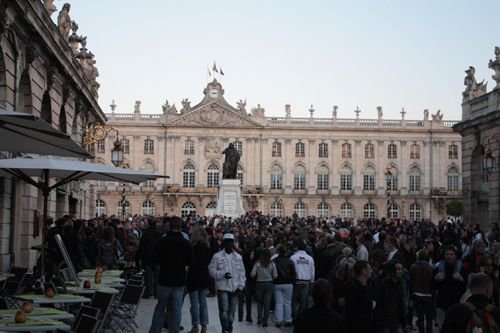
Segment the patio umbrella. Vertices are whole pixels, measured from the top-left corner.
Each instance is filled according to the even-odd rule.
[[[145,181],[169,177],[131,169],[127,169],[87,162],[44,158],[17,158],[0,160],[0,176],[11,176],[19,178],[42,190],[44,199],[43,208],[42,256],[42,262],[41,266],[42,280],[45,280],[45,247],[46,243],[45,234],[45,228],[47,216],[48,204],[48,197],[51,191],[56,188],[72,181],[81,180],[90,180],[113,181],[132,183],[138,184]],[[49,178],[57,178],[56,184],[50,185]],[[32,179],[31,177],[38,177],[38,181]]]
[[[42,155],[51,155],[68,157],[87,158],[92,156],[69,137],[70,136],[59,131],[42,119],[33,115],[6,110],[0,107],[0,151],[5,151],[23,153],[30,153]]]

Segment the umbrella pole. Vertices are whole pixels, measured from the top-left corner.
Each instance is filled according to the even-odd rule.
[[[42,233],[41,266],[41,273],[42,289],[45,281],[46,251],[46,229],[48,210],[48,197],[50,192],[49,187],[49,169],[43,170],[44,178],[43,191],[43,214]]]

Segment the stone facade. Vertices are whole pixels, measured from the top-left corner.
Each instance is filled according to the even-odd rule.
[[[471,223],[479,223],[486,227],[490,223],[498,223],[500,215],[500,179],[499,174],[500,146],[500,48],[495,47],[495,60],[490,60],[489,66],[495,73],[492,77],[496,82],[494,89],[488,93],[484,84],[484,89],[480,90],[467,84],[469,82],[476,83],[475,77],[468,81],[469,73],[465,81],[466,88],[463,94],[462,115],[462,121],[454,126],[454,130],[460,133],[463,138],[462,159],[465,220]],[[496,168],[489,174],[482,168],[482,160],[488,151],[496,160]]]
[[[88,64],[86,49],[75,54],[72,48],[50,16],[55,12],[55,6],[48,0],[45,4],[38,0],[0,0],[0,105],[6,109],[33,114],[39,116],[60,130],[71,135],[75,141],[81,142],[84,126],[90,122],[105,122],[106,118],[97,102],[97,86],[93,76],[87,75],[79,56],[84,55]],[[41,192],[25,182],[8,178],[0,178],[0,269],[5,271],[10,264],[27,267],[31,267],[35,262],[37,252],[30,248],[41,243],[41,220],[37,221],[43,210]],[[74,182],[52,192],[49,204],[49,216],[56,218],[68,214],[83,218],[90,217],[90,203],[94,201],[94,197],[85,183]],[[1,158],[11,158],[11,154],[1,154]],[[76,46],[83,38],[76,36],[76,41]]]
[[[126,186],[127,213],[136,214],[185,214],[192,212],[202,215],[212,215],[216,206],[218,186],[222,175],[223,149],[232,141],[240,151],[239,174],[242,180],[244,210],[256,209],[273,215],[322,215],[361,218],[365,216],[386,217],[388,202],[392,207],[392,216],[438,220],[446,216],[445,204],[449,199],[461,199],[461,137],[450,128],[457,122],[441,120],[443,116],[438,110],[429,120],[429,112],[425,109],[421,120],[406,120],[404,109],[400,120],[384,120],[382,107],[378,107],[378,119],[360,119],[358,108],[354,119],[337,118],[338,107],[334,107],[331,118],[315,118],[312,105],[308,119],[291,117],[291,105],[285,105],[285,117],[266,117],[264,108],[259,105],[247,112],[245,102],[240,101],[235,108],[224,99],[224,91],[220,83],[215,80],[206,86],[202,100],[193,107],[186,98],[180,111],[166,101],[162,114],[143,114],[138,101],[133,114],[117,113],[113,102],[107,124],[119,130],[120,140],[125,143],[125,164],[136,169],[143,169],[170,176],[154,183]],[[115,183],[101,183],[96,186],[98,213],[119,214],[123,211],[119,207],[123,186]],[[97,145],[96,154],[101,163],[109,163],[110,153],[115,137],[111,136]],[[393,184],[388,185],[385,176],[386,167],[392,172]]]

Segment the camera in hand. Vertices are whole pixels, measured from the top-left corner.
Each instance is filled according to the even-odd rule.
[[[224,274],[224,278],[227,279],[231,279],[232,278],[232,274],[228,272]]]

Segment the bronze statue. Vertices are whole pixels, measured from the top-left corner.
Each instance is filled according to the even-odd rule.
[[[225,160],[223,166],[223,179],[237,179],[237,169],[238,163],[240,159],[240,156],[238,152],[234,147],[234,143],[230,143],[228,147],[221,153],[225,155]]]

